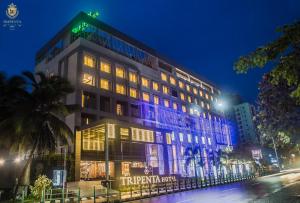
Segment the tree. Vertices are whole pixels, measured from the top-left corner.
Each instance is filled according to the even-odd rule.
[[[58,145],[58,140],[63,143],[67,143],[71,139],[73,134],[64,121],[64,117],[73,112],[77,109],[77,106],[64,104],[64,99],[68,94],[73,92],[73,88],[67,80],[58,76],[47,77],[42,73],[37,73],[35,77],[31,72],[24,72],[22,76],[17,77],[21,81],[19,87],[17,84],[16,86],[19,93],[13,90],[16,87],[9,82],[13,79],[2,81],[7,91],[2,92],[6,98],[1,100],[0,107],[2,109],[9,108],[3,112],[0,112],[0,122],[1,138],[5,139],[8,138],[12,148],[22,150],[28,155],[25,165],[20,174],[19,178],[20,182],[24,177],[24,175],[33,158],[34,153],[46,152],[50,152]],[[25,81],[29,86],[23,87]],[[15,191],[15,196],[18,189],[18,184]],[[8,93],[10,89],[12,89],[11,94]]]
[[[30,186],[30,189],[33,196],[36,200],[41,200],[43,192],[44,192],[51,189],[52,187],[52,181],[45,175],[39,175],[37,179],[35,181],[33,186]]]
[[[297,136],[300,132],[300,106],[296,102],[296,98],[292,97],[289,95],[291,87],[283,81],[279,81],[275,86],[272,82],[272,74],[265,74],[262,80],[259,85],[259,95],[258,97],[259,111],[256,117],[258,125],[258,129],[263,139],[261,140],[267,144],[272,145],[271,137],[273,137],[278,147],[283,148],[286,146],[290,147],[289,144],[297,141]]]
[[[249,69],[257,67],[265,67],[268,62],[271,62],[274,66],[270,73],[271,79],[271,83],[274,85],[280,84],[278,83],[283,82],[289,87],[288,89],[291,97],[295,98],[298,104],[300,103],[300,21],[290,25],[286,25],[276,30],[281,33],[280,37],[264,46],[258,48],[253,52],[245,56],[241,56],[234,66],[235,70],[239,73],[246,73]]]

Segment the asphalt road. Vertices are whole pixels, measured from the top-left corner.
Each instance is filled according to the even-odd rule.
[[[225,203],[229,203],[264,202],[268,202],[272,203],[279,202],[300,202],[300,192],[300,169],[289,170],[283,171],[277,174],[261,177],[257,178],[257,179],[245,182],[240,182],[231,184],[212,187],[204,189],[194,190],[176,193],[150,198],[140,200],[132,201],[132,203],[203,203]]]

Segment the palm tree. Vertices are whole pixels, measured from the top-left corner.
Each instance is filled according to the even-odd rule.
[[[1,101],[0,106],[9,106],[8,113],[7,115],[1,113],[0,128],[3,136],[9,137],[9,140],[13,149],[16,147],[25,151],[28,156],[24,166],[19,177],[20,182],[24,177],[25,173],[33,158],[34,153],[47,152],[51,152],[57,146],[58,142],[66,143],[74,137],[72,132],[64,121],[64,117],[76,110],[77,106],[64,104],[64,100],[67,95],[68,94],[73,92],[73,88],[67,80],[58,76],[47,77],[42,73],[37,73],[35,77],[31,72],[24,72],[22,77],[18,78],[27,82],[28,86],[25,88],[20,88],[20,93],[16,94],[13,96],[7,96],[8,99]],[[18,183],[15,190],[15,196],[17,194],[19,183]],[[9,98],[15,98],[14,102],[10,103]],[[4,83],[8,90],[10,86],[8,83]]]

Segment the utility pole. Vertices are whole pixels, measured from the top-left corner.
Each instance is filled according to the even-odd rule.
[[[276,157],[279,169],[281,169],[278,156],[276,147],[275,142],[273,137],[271,137],[273,143],[273,147],[275,152]]]

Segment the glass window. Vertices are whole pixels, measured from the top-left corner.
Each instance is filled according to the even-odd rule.
[[[169,101],[170,100],[165,99],[164,101],[164,105],[165,107],[169,107],[170,106]]]
[[[185,100],[185,96],[184,93],[180,93],[180,99],[184,101]]]
[[[202,98],[203,96],[203,91],[200,90],[199,93]]]
[[[167,144],[171,144],[172,143],[171,138],[171,134],[170,133],[166,133],[166,142]]]
[[[125,139],[128,140],[129,138],[129,129],[127,128],[120,128],[120,135],[121,139]]]
[[[188,102],[191,103],[192,103],[192,101],[191,96],[187,96]]]
[[[161,72],[161,80],[166,81],[167,81],[167,75],[165,73]]]
[[[117,66],[116,69],[116,77],[123,78],[125,78],[125,71],[123,67],[121,67]]]
[[[193,92],[196,96],[198,93],[197,88],[194,87],[193,90]]]
[[[107,90],[110,90],[110,84],[109,80],[105,79],[101,78],[103,79],[100,79],[100,88]]]
[[[150,130],[141,129],[137,128],[131,128],[132,134],[132,140],[135,141],[150,142],[154,142],[154,132]]]
[[[210,110],[210,104],[207,103],[207,109]]]
[[[201,139],[202,137],[202,144],[205,144],[205,137],[202,136]]]
[[[84,65],[88,66],[89,67],[95,68],[96,64],[96,59],[93,57],[89,55],[84,55]]]
[[[159,87],[158,83],[153,81],[152,86],[153,90],[158,91],[159,91]]]
[[[142,86],[149,88],[149,80],[147,78],[143,77],[142,78]]]
[[[209,96],[206,92],[205,97],[208,101],[209,97]]]
[[[173,109],[176,110],[177,110],[178,106],[177,107],[177,103],[173,102]]]
[[[179,87],[183,89],[184,87],[184,83],[181,81],[179,81]]]
[[[150,101],[150,97],[149,93],[143,92],[142,96],[144,101],[150,102],[148,101]]]
[[[109,63],[101,61],[100,69],[102,72],[111,73],[111,65]]]
[[[193,108],[190,108],[190,113],[192,116],[194,112]]]
[[[179,138],[180,142],[183,142],[183,133],[179,133]]]
[[[124,114],[124,110],[122,105],[118,103],[116,105],[116,114],[120,116],[122,116]]]
[[[211,138],[208,138],[208,144],[211,145]]]
[[[126,90],[125,85],[120,84],[116,84],[116,93],[124,95],[126,94]]]
[[[169,92],[169,88],[168,87],[163,85],[162,88],[163,88],[163,92],[164,94],[168,94]]]
[[[204,108],[204,103],[205,102],[201,101],[201,107]]]
[[[158,105],[159,103],[159,97],[155,95],[154,95],[153,99],[154,97],[154,104]]]
[[[100,126],[99,126],[95,129],[91,129],[83,130],[82,133],[82,145],[83,150],[89,150],[100,151],[104,151],[104,143],[105,131],[105,127],[106,126],[102,125]]]
[[[176,81],[175,78],[170,76],[170,82],[172,85],[176,85]]]
[[[192,142],[192,138],[191,134],[187,134],[188,142],[191,143]]]
[[[190,87],[187,83],[186,85],[186,89],[189,93],[190,91]]]
[[[133,72],[129,72],[129,81],[133,83],[137,83],[137,74]]]
[[[83,74],[82,83],[85,84],[93,86],[95,85],[95,80],[94,76],[91,75],[87,73],[85,73]]]
[[[186,112],[187,110],[186,111],[186,106],[182,105],[182,112]]]
[[[198,136],[195,136],[195,143],[198,144]]]
[[[137,90],[134,88],[130,88],[129,92],[130,96],[130,97],[137,98]]]

